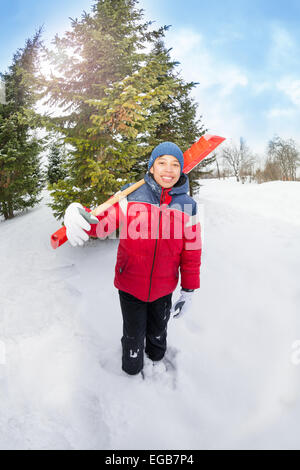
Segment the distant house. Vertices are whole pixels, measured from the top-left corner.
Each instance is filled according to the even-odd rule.
[[[4,82],[0,80],[0,102],[1,104],[5,104],[6,102],[5,86]]]

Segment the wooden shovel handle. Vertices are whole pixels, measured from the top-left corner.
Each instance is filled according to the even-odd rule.
[[[137,189],[145,183],[144,178],[120,192],[91,211],[91,215],[98,216],[105,211],[110,207]],[[50,241],[53,249],[56,249],[67,241],[66,228],[65,226],[61,227],[61,228],[51,235]]]
[[[206,135],[201,136],[198,142],[194,143],[184,154],[184,165],[183,172],[187,174],[196,166],[211,152],[222,142],[226,139],[225,138],[213,135]],[[145,180],[143,179],[130,186],[123,191],[118,193],[110,199],[91,211],[91,215],[97,216],[138,188],[144,184]],[[51,244],[54,249],[60,246],[67,241],[66,228],[62,226],[58,231],[51,235]]]
[[[145,180],[143,179],[139,181],[130,186],[124,190],[120,192],[119,192],[111,198],[97,207],[91,211],[91,215],[98,216],[105,211],[110,207],[121,200],[144,184]]]

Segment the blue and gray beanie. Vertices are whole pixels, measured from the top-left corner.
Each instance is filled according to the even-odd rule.
[[[163,155],[171,155],[175,157],[176,157],[180,164],[181,168],[181,172],[182,174],[184,164],[184,160],[183,153],[179,147],[175,144],[171,142],[162,142],[162,143],[156,146],[153,150],[150,157],[148,164],[148,169],[149,171],[153,164],[156,159],[157,158]]]

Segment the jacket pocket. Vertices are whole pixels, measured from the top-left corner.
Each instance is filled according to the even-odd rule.
[[[120,274],[122,274],[126,268],[126,267],[128,263],[129,256],[128,255],[125,251],[121,250],[120,250],[117,255],[116,271]]]

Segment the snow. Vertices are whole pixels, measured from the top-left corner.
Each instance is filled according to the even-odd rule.
[[[299,449],[300,387],[300,323],[299,261],[300,257],[300,182],[276,182],[261,184],[240,184],[233,181],[203,180],[197,199],[204,210],[205,237],[201,271],[201,287],[195,294],[191,310],[178,320],[170,319],[168,334],[168,350],[166,361],[153,367],[149,360],[145,360],[145,380],[140,376],[127,376],[120,368],[122,324],[117,290],[112,286],[118,240],[90,240],[84,247],[74,248],[67,243],[55,251],[50,247],[49,237],[59,226],[46,203],[50,197],[45,190],[43,202],[34,209],[9,221],[0,221],[0,449]]]
[[[6,97],[5,84],[0,78],[0,104],[6,104]]]

